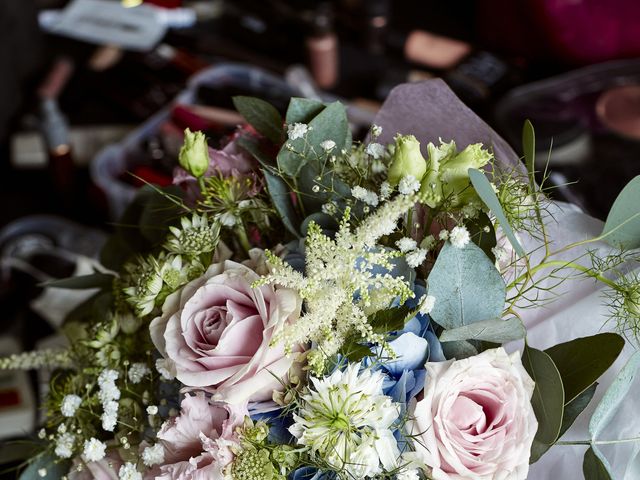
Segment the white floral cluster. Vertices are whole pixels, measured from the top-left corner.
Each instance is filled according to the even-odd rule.
[[[323,234],[319,226],[312,223],[308,229],[306,249],[306,277],[297,272],[277,257],[270,255],[271,273],[262,279],[261,283],[273,283],[297,290],[305,302],[306,312],[299,320],[276,334],[274,342],[284,340],[287,349],[291,350],[294,345],[311,341],[317,342],[317,356],[310,356],[309,361],[315,372],[322,369],[324,359],[336,353],[348,337],[356,335],[366,341],[383,345],[383,337],[373,332],[366,316],[389,306],[394,299],[400,297],[403,302],[413,295],[405,279],[392,276],[389,272],[392,268],[390,260],[400,254],[396,251],[377,247],[376,243],[381,237],[395,232],[399,218],[415,204],[417,197],[400,195],[382,205],[377,211],[370,215],[352,232],[347,211],[334,240]]]
[[[69,368],[72,364],[72,360],[67,350],[61,350],[45,349],[47,350],[31,351],[12,355],[4,358],[0,358],[0,370],[28,370],[45,368],[49,369],[62,368]]]
[[[173,253],[194,256],[214,251],[218,243],[220,231],[220,224],[214,221],[209,221],[207,216],[194,213],[191,218],[186,216],[180,219],[181,224],[181,228],[170,226],[169,228],[170,234],[165,243],[165,247],[168,251]]]
[[[121,393],[115,382],[119,376],[119,372],[112,369],[105,369],[99,374],[98,381],[99,391],[98,396],[101,402],[103,409],[103,413],[101,417],[102,427],[105,431],[114,431],[117,422],[119,405],[118,401],[120,398]]]

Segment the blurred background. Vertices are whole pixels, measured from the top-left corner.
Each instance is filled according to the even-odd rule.
[[[233,95],[259,95],[283,112],[291,95],[340,101],[347,104],[355,138],[361,138],[390,90],[397,84],[441,77],[454,92],[519,152],[522,121],[530,118],[536,130],[540,177],[545,177],[557,199],[573,202],[592,215],[603,218],[622,187],[640,171],[640,3],[635,0],[415,0],[258,0],[147,0],[1,0],[0,5],[0,314],[0,351],[2,355],[56,344],[55,332],[67,312],[87,293],[44,289],[40,283],[90,270],[108,233],[143,181],[169,185],[185,128],[205,131],[212,147],[222,143],[242,120],[230,102]],[[2,372],[0,376],[0,439],[19,439],[33,433],[43,378]],[[0,447],[2,463],[17,460],[13,452]]]

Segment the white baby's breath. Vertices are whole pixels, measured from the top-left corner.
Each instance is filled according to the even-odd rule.
[[[73,451],[75,443],[75,435],[67,432],[58,435],[56,438],[54,453],[59,457],[64,459],[69,458],[73,455]]]
[[[428,314],[432,311],[435,305],[436,298],[434,296],[428,295],[424,295],[421,299],[419,309],[420,313],[427,315]]]
[[[142,453],[142,459],[144,464],[149,467],[163,463],[165,459],[164,447],[160,444],[156,444],[145,448]]]
[[[369,144],[368,144],[365,150],[366,153],[375,159],[379,159],[383,156],[385,151],[385,147],[379,143],[373,142]]]
[[[398,191],[404,195],[408,195],[417,192],[420,188],[420,182],[412,175],[406,175],[399,181],[398,186]]]
[[[84,442],[84,446],[83,455],[87,461],[93,462],[97,462],[101,460],[105,457],[106,444],[97,439],[92,437]]]
[[[140,472],[137,471],[135,463],[127,462],[120,467],[118,474],[120,480],[142,480],[142,476]]]
[[[320,146],[324,151],[328,152],[332,150],[336,147],[336,143],[332,140],[326,140],[322,142],[321,141]]]
[[[389,183],[389,182],[386,181],[382,182],[382,183],[380,187],[380,199],[385,200],[390,197],[390,196],[393,191],[393,189]]]
[[[288,125],[287,129],[287,133],[289,140],[295,140],[304,137],[307,133],[309,129],[308,125],[303,123],[296,123]]]
[[[69,394],[64,397],[61,403],[60,410],[63,416],[68,417],[73,417],[81,404],[83,399],[77,395],[73,394]]]
[[[359,200],[366,204],[374,207],[378,205],[379,201],[377,194],[362,187],[358,186],[354,186],[351,190],[352,196],[358,200]]]
[[[464,225],[454,226],[449,235],[449,239],[452,245],[456,248],[463,248],[469,243],[470,239],[470,235],[468,230]]]
[[[143,378],[151,373],[151,371],[148,366],[144,363],[133,363],[129,369],[128,373],[128,377],[130,381],[134,384],[139,384],[143,379]]]
[[[421,248],[411,252],[407,254],[405,258],[409,266],[413,268],[417,268],[419,266],[426,260],[427,250]]]
[[[402,253],[406,253],[416,249],[417,247],[417,241],[409,237],[404,237],[402,238],[395,243],[398,248]]]

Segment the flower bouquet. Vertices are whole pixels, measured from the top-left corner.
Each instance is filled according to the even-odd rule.
[[[614,327],[632,341],[640,323],[640,281],[627,266],[638,258],[632,249],[640,246],[639,180],[635,179],[621,194],[599,236],[560,243],[548,234],[564,214],[534,177],[534,131],[528,122],[523,131],[526,170],[508,146],[437,81],[396,89],[363,142],[353,142],[344,105],[293,97],[283,120],[277,110],[259,98],[235,97],[235,105],[247,121],[219,150],[209,147],[203,133],[186,131],[172,188],[145,186],[127,211],[101,255],[102,270],[49,284],[57,288],[95,288],[96,294],[73,311],[62,328],[69,347],[14,356],[0,361],[1,368],[48,368],[52,371],[38,453],[23,472],[22,479],[356,479],[515,480],[527,478],[529,467],[559,440],[594,397],[599,377],[616,361],[626,342],[620,333],[595,333],[541,350],[526,342],[529,313],[543,312],[551,298],[582,278],[604,283]],[[599,437],[628,388],[640,359],[634,354],[596,408],[589,429],[584,464],[585,479],[612,478],[611,467],[601,451]],[[602,250],[603,240],[614,247]]]

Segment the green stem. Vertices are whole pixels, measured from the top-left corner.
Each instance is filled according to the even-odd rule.
[[[537,271],[552,267],[571,268],[586,274],[591,277],[596,279],[612,288],[616,289],[618,285],[613,281],[608,279],[601,274],[598,274],[589,268],[574,262],[557,260],[555,261],[550,261],[544,262],[528,270],[517,278],[507,286],[507,290],[512,288],[527,278],[533,276]]]
[[[634,437],[632,438],[627,438],[615,440],[611,440],[591,441],[587,440],[575,441],[560,441],[555,443],[555,445],[569,446],[570,445],[609,445],[626,443],[630,443],[640,441],[640,437]]]
[[[243,224],[241,222],[235,229],[239,243],[248,255],[249,250],[252,248],[248,238],[246,230]]]

